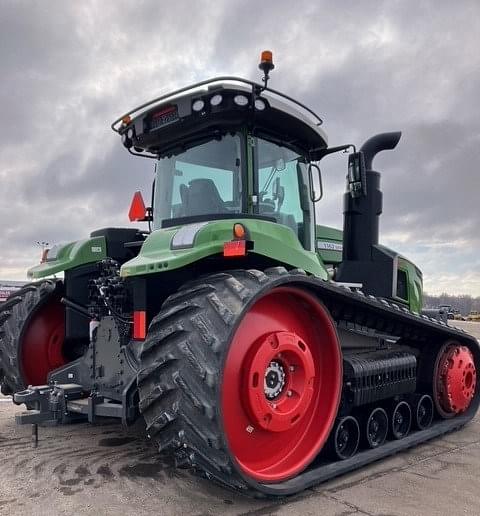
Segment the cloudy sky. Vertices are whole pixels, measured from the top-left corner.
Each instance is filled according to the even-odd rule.
[[[128,225],[127,214],[132,193],[139,188],[148,196],[153,173],[151,160],[130,157],[109,127],[114,118],[140,103],[172,89],[219,74],[231,74],[259,80],[257,65],[260,50],[273,49],[276,65],[271,84],[311,106],[323,116],[331,145],[352,142],[359,144],[377,132],[401,129],[404,135],[397,149],[376,159],[376,169],[383,171],[384,211],[381,222],[381,242],[412,258],[424,272],[426,290],[431,293],[447,292],[480,295],[480,4],[479,0],[437,1],[246,1],[122,0],[42,1],[0,0],[1,125],[0,132],[0,279],[24,279],[26,268],[38,261],[41,252],[35,241],[57,242],[77,239],[100,227]],[[322,162],[325,196],[317,209],[321,222],[340,227],[346,158],[335,154]]]

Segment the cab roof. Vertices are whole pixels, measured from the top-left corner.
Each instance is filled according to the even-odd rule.
[[[204,138],[208,139],[246,127],[256,134],[261,134],[278,143],[296,148],[315,157],[315,153],[327,147],[327,136],[321,127],[322,119],[310,109],[287,95],[244,79],[233,77],[219,77],[192,85],[154,99],[130,111],[112,123],[112,129],[121,135],[123,143],[131,153],[149,157],[155,157],[174,154],[181,152]]]

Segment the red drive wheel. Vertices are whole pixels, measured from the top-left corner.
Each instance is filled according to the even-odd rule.
[[[229,447],[242,471],[253,479],[263,482],[277,482],[296,476],[313,460],[325,444],[337,414],[342,384],[342,360],[340,347],[334,324],[324,306],[312,295],[300,289],[291,287],[280,287],[274,289],[254,303],[243,317],[235,333],[224,364],[222,395],[222,409],[224,429]]]
[[[472,352],[467,347],[455,342],[447,342],[440,350],[437,357],[434,370],[433,387],[434,402],[439,413],[443,418],[450,418],[467,410],[475,394],[476,384],[476,368]]]
[[[28,321],[21,336],[19,348],[21,359],[23,378],[26,385],[42,385],[47,383],[48,373],[66,363],[63,353],[63,348],[65,332],[65,309],[59,300],[52,299],[36,310]]]

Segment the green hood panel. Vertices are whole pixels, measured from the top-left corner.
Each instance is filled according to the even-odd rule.
[[[406,274],[408,289],[408,301],[410,310],[417,313],[420,313],[423,307],[423,277],[421,271],[408,259],[400,255],[398,258],[398,268]]]
[[[104,237],[94,237],[62,245],[58,247],[55,259],[49,259],[47,254],[47,261],[28,270],[27,274],[29,278],[34,279],[43,278],[61,272],[65,271],[84,264],[97,262],[106,258],[106,242]],[[55,249],[55,245],[50,251],[50,254]]]
[[[157,230],[151,233],[145,241],[138,256],[124,264],[121,268],[121,276],[126,277],[162,272],[180,268],[209,256],[223,253],[223,246],[225,242],[232,240],[233,236],[232,230],[235,223],[242,223],[247,230],[249,237],[254,243],[254,247],[248,253],[265,256],[296,268],[300,268],[323,279],[327,278],[326,270],[315,253],[307,251],[302,247],[296,235],[290,228],[276,223],[255,219],[239,219],[234,219],[214,221],[186,226]],[[179,230],[185,231],[188,227],[192,229],[191,238],[193,245],[180,249],[171,249],[172,239]]]
[[[330,227],[322,225],[316,225],[316,249],[324,263],[338,264],[342,261],[343,239],[343,231]]]

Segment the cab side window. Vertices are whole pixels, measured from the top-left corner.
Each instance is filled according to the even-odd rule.
[[[278,223],[285,225],[291,228],[300,239],[303,228],[304,216],[301,205],[299,187],[299,167],[304,166],[299,155],[287,148],[259,138],[256,145],[258,165],[258,214],[274,217]]]

